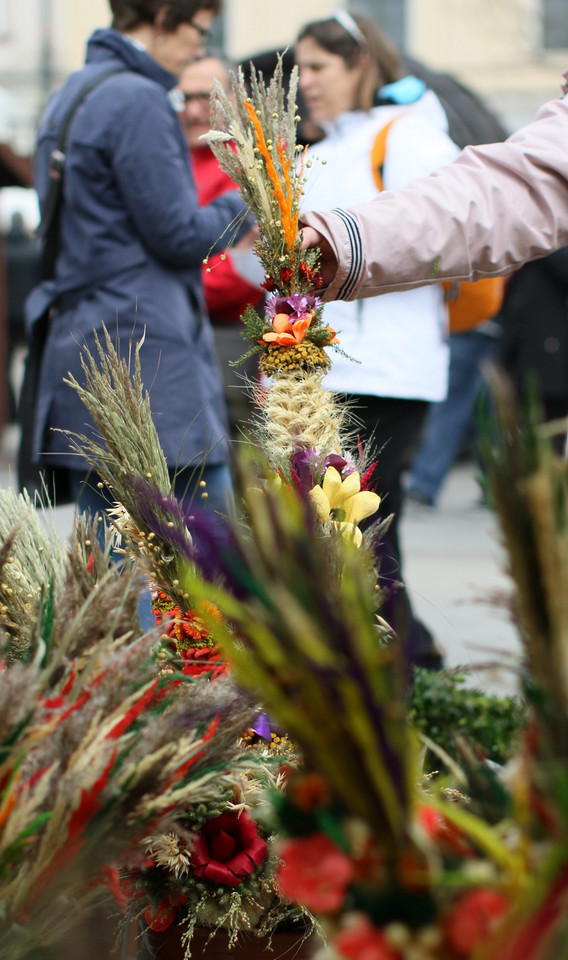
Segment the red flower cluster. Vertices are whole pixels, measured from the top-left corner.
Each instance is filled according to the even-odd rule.
[[[243,811],[239,814],[232,812],[222,814],[205,823],[193,845],[191,855],[191,865],[196,876],[221,885],[235,886],[260,865],[266,856],[267,850],[266,842],[258,834],[256,824],[247,812]]]
[[[309,266],[306,261],[300,261],[299,268],[300,273],[311,287],[316,289],[321,287],[323,284],[321,273],[313,267]]]
[[[221,648],[217,646],[211,647],[190,648],[180,651],[180,655],[184,664],[181,670],[182,675],[197,678],[210,673],[210,679],[214,679],[227,673],[229,669],[229,665]]]
[[[400,954],[392,949],[379,929],[373,926],[367,918],[362,916],[357,924],[341,932],[334,941],[334,948],[340,955],[348,960],[400,960]]]
[[[459,958],[466,958],[470,957],[475,947],[487,940],[500,920],[507,912],[509,908],[508,902],[502,894],[497,891],[485,888],[479,888],[470,891],[461,896],[446,919],[445,926],[445,937],[448,944]]]
[[[354,866],[349,857],[338,849],[325,834],[319,833],[295,840],[288,840],[281,844],[280,849],[281,863],[277,872],[277,884],[283,896],[291,900],[302,903],[310,910],[321,913],[328,913],[336,911],[342,906],[348,886],[354,875]]]
[[[219,646],[215,645],[207,627],[200,615],[194,610],[182,612],[162,591],[158,591],[154,598],[154,614],[156,625],[162,627],[165,636],[170,639],[183,663],[181,674],[195,678],[210,673],[212,679],[225,674],[229,668],[223,652]],[[221,616],[215,605],[210,603],[209,610],[217,618]]]
[[[183,612],[175,605],[168,609],[154,609],[154,615],[157,626],[162,626],[166,635],[175,641],[182,642],[188,639],[196,641],[204,640],[209,642],[210,638],[209,632],[203,621],[194,610]]]
[[[336,913],[346,908],[350,890],[362,885],[372,890],[379,878],[381,862],[372,848],[366,849],[360,859],[353,859],[338,848],[325,833],[317,833],[283,842],[280,847],[281,862],[276,879],[281,894],[286,898],[302,904],[316,914]],[[440,941],[444,957],[453,960],[467,960],[478,947],[488,939],[509,908],[507,898],[499,891],[478,887],[462,894],[445,909],[439,922]],[[347,960],[402,960],[402,954],[388,939],[380,928],[375,927],[368,916],[361,914],[353,925],[344,929],[336,936],[333,946],[337,953]],[[471,854],[471,848],[466,837],[431,806],[423,804],[418,813],[418,820],[423,830],[438,847],[445,847],[452,856]],[[416,851],[410,850],[397,862],[401,890],[416,891],[428,889],[431,880],[427,863]],[[296,801],[304,799],[303,794],[297,795],[298,784],[306,788],[307,809],[317,806],[321,796],[322,785],[317,778],[291,783],[290,794]]]

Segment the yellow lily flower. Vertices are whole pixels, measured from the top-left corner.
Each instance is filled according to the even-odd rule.
[[[343,480],[336,469],[330,465],[326,471],[322,485],[317,484],[309,491],[309,496],[315,507],[318,516],[324,524],[331,516],[334,523],[345,537],[352,538],[358,547],[362,538],[357,526],[359,522],[375,513],[380,505],[380,497],[371,491],[361,491],[359,472],[353,472]]]

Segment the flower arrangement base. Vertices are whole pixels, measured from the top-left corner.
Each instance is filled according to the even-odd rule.
[[[196,928],[191,943],[191,960],[284,960],[310,960],[320,945],[319,939],[315,934],[303,940],[298,930],[276,932],[271,937],[259,937],[244,933],[239,935],[236,943],[229,947],[229,937],[224,931],[220,931],[210,940],[210,929]],[[182,945],[182,929],[174,924],[161,934],[148,930],[148,942],[151,952],[151,960],[183,960],[185,951]]]

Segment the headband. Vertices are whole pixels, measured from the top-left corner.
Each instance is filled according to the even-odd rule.
[[[351,37],[358,46],[362,46],[366,45],[366,39],[363,33],[353,17],[350,13],[344,10],[340,10],[332,15],[331,19],[334,19]]]

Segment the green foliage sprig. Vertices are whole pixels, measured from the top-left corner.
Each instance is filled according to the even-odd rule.
[[[437,672],[416,668],[409,700],[409,720],[421,731],[459,763],[460,757],[455,738],[463,738],[475,749],[482,752],[486,758],[503,765],[513,753],[527,711],[519,699],[511,696],[498,696],[467,685],[467,675],[463,670]],[[439,759],[427,754],[427,763],[429,767],[441,765]]]

